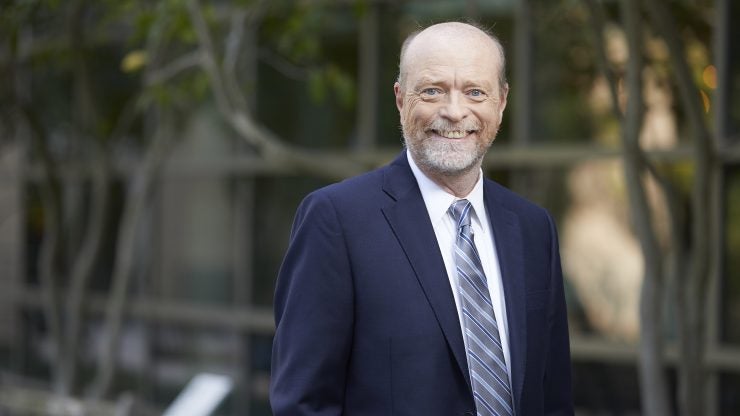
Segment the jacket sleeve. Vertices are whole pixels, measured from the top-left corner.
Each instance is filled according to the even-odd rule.
[[[557,232],[552,219],[548,213],[548,221],[551,241],[550,264],[551,279],[549,329],[549,347],[543,383],[544,401],[544,414],[549,415],[574,415],[572,396],[571,367],[567,314]]]
[[[343,413],[343,406],[347,368],[350,356],[353,327],[353,289],[347,249],[335,207],[326,193],[315,193],[308,196],[299,207],[294,222],[288,249],[277,279],[274,303],[276,330],[273,346],[270,388],[270,402],[274,416],[339,415]]]

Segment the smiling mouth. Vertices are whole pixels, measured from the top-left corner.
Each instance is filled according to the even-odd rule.
[[[450,131],[444,130],[431,130],[434,134],[445,138],[452,139],[460,139],[474,132],[474,130],[466,131],[468,130],[454,130]]]

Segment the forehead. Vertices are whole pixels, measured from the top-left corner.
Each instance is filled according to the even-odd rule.
[[[408,46],[403,59],[402,66],[409,78],[417,78],[423,74],[434,73],[438,75],[444,75],[453,72],[458,76],[468,76],[476,78],[496,79],[501,68],[502,62],[497,46],[492,39],[482,32],[478,33],[447,33],[443,31],[435,31],[431,33],[422,32],[414,38]]]
[[[493,88],[496,84],[497,79],[495,71],[489,70],[479,65],[465,66],[466,65],[448,64],[428,63],[426,64],[421,64],[419,69],[408,74],[408,82],[411,87],[418,87],[427,84],[433,85],[440,84],[457,84],[463,86],[473,85],[489,89]]]
[[[421,82],[448,82],[484,84],[496,84],[500,65],[496,56],[492,51],[487,51],[481,48],[452,48],[441,47],[417,51],[408,58],[405,68],[407,79],[411,86]]]

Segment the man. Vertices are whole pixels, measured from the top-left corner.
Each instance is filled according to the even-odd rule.
[[[419,416],[572,414],[569,348],[565,305],[556,230],[548,213],[482,176],[481,160],[497,134],[509,89],[505,81],[503,49],[496,38],[470,25],[452,22],[434,25],[407,39],[401,52],[399,78],[394,90],[407,150],[390,165],[314,192],[303,201],[296,215],[290,245],[278,278],[275,299],[276,330],[272,358],[271,403],[275,416],[322,415],[408,415]]]

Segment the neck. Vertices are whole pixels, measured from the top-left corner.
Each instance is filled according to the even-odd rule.
[[[480,172],[480,165],[476,165],[465,171],[457,173],[442,173],[431,170],[419,165],[420,170],[428,177],[447,192],[459,198],[464,198],[470,194],[478,181]]]

